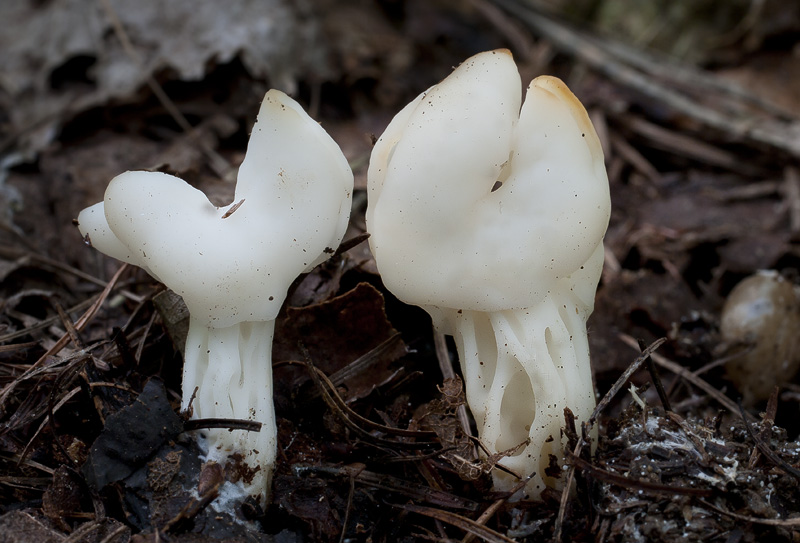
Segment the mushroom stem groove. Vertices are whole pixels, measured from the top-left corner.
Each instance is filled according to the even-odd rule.
[[[512,449],[529,440],[528,444],[499,463],[521,477],[529,476],[531,465],[537,469],[526,488],[525,495],[538,496],[545,486],[557,486],[557,481],[543,474],[553,458],[561,459],[564,442],[561,432],[564,423],[563,408],[569,405],[579,422],[587,420],[595,404],[592,387],[576,387],[569,384],[591,382],[588,345],[582,316],[588,311],[584,303],[574,295],[549,294],[538,304],[529,308],[496,312],[460,311],[448,309],[431,310],[437,327],[454,337],[464,377],[468,405],[475,419],[479,436],[487,449],[494,452]],[[493,473],[495,489],[509,491],[518,482],[513,476],[496,469]]]
[[[212,327],[190,318],[183,375],[184,386],[190,395],[184,395],[182,410],[188,410],[192,392],[196,391],[191,406],[194,418],[238,418],[260,422],[263,429],[275,428],[275,414],[272,400],[273,388],[271,365],[271,352],[275,320],[244,322],[221,328]],[[198,442],[209,460],[224,464],[231,454],[238,452],[247,468],[244,485],[255,488],[270,488],[270,471],[260,466],[273,466],[277,449],[276,436],[268,431],[257,432],[225,429],[205,429],[200,432]]]

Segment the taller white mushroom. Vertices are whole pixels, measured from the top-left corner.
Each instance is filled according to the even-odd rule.
[[[161,173],[137,171],[124,173],[111,180],[103,201],[82,211],[78,218],[80,231],[95,248],[109,255],[140,266],[182,296],[190,312],[190,327],[186,343],[183,377],[183,410],[192,405],[194,418],[225,418],[261,421],[261,432],[222,429],[206,430],[201,440],[210,459],[225,463],[238,454],[248,469],[240,482],[243,492],[264,502],[268,494],[277,443],[272,391],[271,349],[275,319],[294,278],[330,257],[342,239],[349,217],[353,175],[340,149],[320,125],[311,119],[296,102],[278,90],[270,90],[264,99],[239,171],[233,204],[218,209],[202,193],[176,177]]]
[[[546,484],[555,484],[545,473],[551,456],[562,459],[563,408],[568,406],[581,422],[587,420],[595,404],[585,322],[591,312],[603,262],[603,240],[610,214],[609,189],[600,142],[583,106],[559,79],[543,75],[532,82],[520,111],[521,81],[511,54],[506,49],[475,54],[448,77],[415,99],[393,119],[373,150],[368,174],[369,204],[367,219],[371,248],[384,283],[400,300],[426,308],[441,331],[454,336],[460,357],[468,404],[477,424],[480,439],[493,453],[511,449],[530,439],[530,443],[500,463],[522,477],[533,474],[524,497],[537,498]],[[494,470],[495,487],[507,491],[517,482],[511,475]]]

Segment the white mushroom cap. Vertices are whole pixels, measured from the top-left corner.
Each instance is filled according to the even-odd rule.
[[[104,202],[101,201],[81,211],[78,218],[80,232],[91,245],[104,254],[122,261],[138,265],[144,267],[131,250],[118,239],[111,229],[105,215]],[[152,275],[152,271],[146,270]]]
[[[369,206],[367,217],[371,248],[386,286],[402,300],[419,305],[485,311],[530,307],[543,298],[558,280],[577,274],[592,277],[590,302],[602,264],[602,239],[610,216],[610,198],[600,142],[583,106],[559,79],[547,76],[534,79],[520,112],[521,82],[511,54],[506,49],[477,54],[458,67],[450,76],[418,97],[395,117],[373,149],[369,170]]]
[[[234,203],[220,209],[212,205],[203,193],[175,177],[161,173],[136,171],[123,173],[110,181],[103,203],[87,208],[78,217],[81,232],[100,251],[143,267],[183,297],[193,318],[219,328],[245,321],[274,320],[294,278],[328,258],[342,240],[349,216],[353,175],[338,146],[322,128],[306,114],[296,102],[278,90],[267,92],[252,132],[246,157],[239,171]]]

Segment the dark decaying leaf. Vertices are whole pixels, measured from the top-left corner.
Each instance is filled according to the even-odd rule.
[[[310,526],[312,533],[319,537],[325,537],[332,538],[340,532],[341,520],[339,511],[343,509],[344,504],[342,495],[336,492],[334,488],[323,479],[305,478],[300,479],[292,478],[286,478],[278,476],[275,480],[276,494],[281,496],[280,506],[293,516],[301,519]],[[289,485],[284,489],[282,485]]]
[[[301,308],[287,308],[285,319],[279,319],[276,328],[273,356],[275,361],[309,361],[325,373],[332,377],[353,363],[358,363],[353,371],[343,373],[343,378],[335,383],[343,387],[342,394],[347,401],[367,396],[374,389],[396,376],[398,370],[390,366],[407,352],[402,341],[391,341],[397,333],[386,318],[383,295],[369,283],[360,283],[354,289],[324,302]],[[296,393],[299,385],[308,380],[308,374],[300,369],[276,368],[275,379]]]
[[[442,395],[441,399],[434,400],[421,407],[415,421],[421,430],[434,430],[443,448],[442,457],[447,459],[463,480],[472,481],[487,477],[492,467],[488,459],[478,457],[475,445],[470,436],[465,434],[460,422],[455,415],[456,409],[461,405],[465,405],[466,400],[461,379],[458,377],[444,381],[440,389]]]
[[[66,526],[65,518],[80,510],[81,501],[85,498],[84,488],[76,473],[65,466],[61,466],[55,472],[52,485],[46,490],[43,496],[42,511],[49,519],[62,527]]]
[[[104,430],[91,447],[88,459],[83,468],[83,472],[90,485],[97,489],[101,489],[109,484],[126,478],[151,457],[167,440],[174,439],[183,429],[181,420],[168,402],[163,384],[158,378],[149,380],[142,392],[133,404],[108,417]]]
[[[156,309],[160,315],[164,324],[166,330],[177,350],[183,355],[185,351],[185,343],[189,328],[189,312],[182,298],[172,290],[167,289],[154,296],[153,301]]]

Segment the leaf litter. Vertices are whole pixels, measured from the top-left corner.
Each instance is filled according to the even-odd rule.
[[[758,269],[773,268],[797,282],[800,205],[795,147],[757,130],[770,125],[783,138],[797,125],[800,105],[790,86],[754,84],[742,93],[733,83],[774,79],[791,56],[790,28],[800,28],[796,14],[780,19],[768,5],[748,28],[681,64],[558,21],[524,0],[415,2],[272,2],[269,15],[244,0],[225,13],[205,2],[197,9],[177,1],[162,18],[152,2],[137,10],[117,1],[28,3],[0,7],[13,24],[3,32],[1,123],[0,200],[0,541],[390,541],[543,541],[795,541],[800,531],[798,492],[800,384],[782,381],[768,403],[741,410],[719,349],[718,319],[723,300],[737,282]],[[248,502],[221,514],[217,497],[229,473],[201,462],[184,422],[178,416],[183,304],[144,274],[85,249],[68,224],[82,207],[99,199],[109,178],[126,169],[148,167],[180,174],[222,204],[233,195],[229,173],[241,160],[249,123],[267,87],[291,88],[341,144],[359,179],[348,240],[363,235],[365,165],[372,136],[379,135],[393,112],[472,52],[509,46],[524,69],[561,75],[584,101],[604,141],[614,204],[604,273],[589,330],[597,392],[607,396],[597,417],[598,443],[593,452],[565,417],[571,450],[562,479],[574,481],[574,492],[546,492],[541,503],[512,503],[490,489],[489,469],[501,458],[486,456],[458,413],[464,400],[458,375],[442,375],[430,323],[420,310],[403,305],[384,289],[362,242],[296,282],[276,328],[275,373],[279,452],[271,505],[264,512]],[[654,368],[626,372],[644,345],[667,338],[651,355]],[[155,82],[191,129],[188,133],[152,89]],[[135,54],[120,41],[120,24]],[[139,439],[114,428],[138,429]],[[668,405],[655,391],[660,380]],[[692,28],[698,44],[709,42]]]

